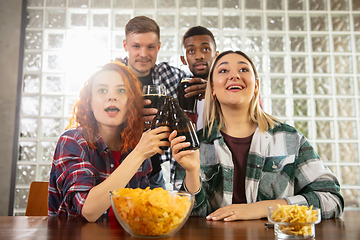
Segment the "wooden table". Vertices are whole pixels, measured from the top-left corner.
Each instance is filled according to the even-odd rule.
[[[5,217],[0,217],[0,239],[19,239],[23,240],[32,239],[78,239],[82,240],[103,239],[133,239],[131,240],[142,239],[132,237],[115,221],[110,221],[106,219],[102,219],[95,223],[89,223],[85,220],[81,218],[34,217],[7,216]],[[265,220],[225,222],[220,221],[218,222],[207,221],[203,218],[195,217],[190,217],[182,229],[172,237],[163,239],[184,239],[188,240],[199,239],[234,239],[238,240],[247,239],[256,240],[275,239],[273,228],[268,229],[264,227]],[[355,240],[360,239],[360,211],[346,211],[340,219],[324,220],[316,226],[316,240],[326,239],[327,240],[338,240],[342,239]]]

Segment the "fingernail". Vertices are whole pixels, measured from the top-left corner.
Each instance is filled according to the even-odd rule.
[[[224,221],[228,221],[228,218],[224,218]]]
[[[184,140],[187,138],[185,136],[180,136],[182,137],[179,139]]]
[[[209,215],[210,216],[206,216],[206,219],[211,219],[211,216]]]

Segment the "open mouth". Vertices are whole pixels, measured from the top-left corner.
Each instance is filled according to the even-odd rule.
[[[241,86],[235,85],[233,85],[228,87],[225,89],[230,90],[236,89],[240,90],[245,89]]]
[[[120,110],[116,107],[109,107],[105,109],[106,112],[110,113],[113,112],[111,113],[115,112],[119,112]]]

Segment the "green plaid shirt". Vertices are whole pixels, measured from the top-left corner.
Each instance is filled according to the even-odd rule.
[[[245,186],[247,203],[251,203],[264,200],[286,199],[288,204],[312,205],[321,209],[323,219],[336,218],[342,214],[344,206],[344,201],[340,191],[340,185],[334,174],[324,164],[307,139],[294,128],[284,123],[279,123],[274,129],[261,133],[258,128],[254,133],[249,152],[247,162]],[[195,203],[192,215],[197,216],[206,216],[217,209],[232,204],[234,167],[232,159],[232,153],[225,143],[221,133],[217,131],[217,126],[214,127],[210,137],[203,137],[203,130],[197,132],[200,139],[200,158],[201,166],[200,175],[202,187],[195,197]],[[185,190],[183,182],[185,171],[178,163],[175,174],[175,188]]]

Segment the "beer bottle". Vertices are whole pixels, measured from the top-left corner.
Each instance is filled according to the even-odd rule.
[[[171,126],[170,109],[170,97],[165,97],[163,102],[161,103],[160,104],[161,107],[160,108],[152,121],[152,124],[151,129],[154,129],[163,126],[168,126],[171,130]],[[165,151],[170,147],[166,146],[162,146],[159,148]],[[168,141],[168,139],[162,139],[162,141]]]
[[[198,149],[200,144],[198,138],[196,134],[196,131],[192,122],[185,112],[180,108],[179,103],[176,99],[172,99],[171,102],[171,115],[172,131],[177,129],[177,136],[185,136],[186,138],[185,142],[190,142],[190,146],[189,146],[185,148],[181,149],[181,151]]]

